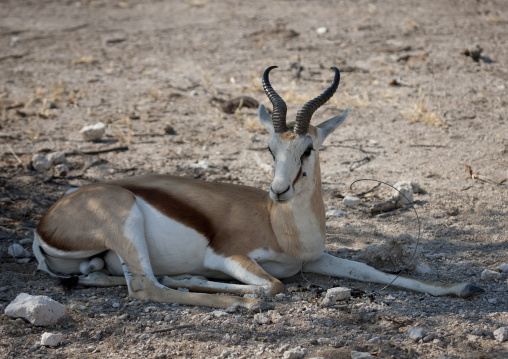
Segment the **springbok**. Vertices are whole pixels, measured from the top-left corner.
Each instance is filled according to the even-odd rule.
[[[294,123],[286,123],[286,104],[270,85],[269,73],[276,65],[266,69],[262,78],[264,91],[273,105],[272,116],[261,104],[258,111],[261,123],[270,131],[269,150],[274,160],[274,175],[268,193],[260,189],[224,183],[214,183],[167,175],[149,175],[87,185],[67,194],[54,204],[42,218],[36,228],[33,249],[39,263],[37,268],[58,277],[79,276],[78,284],[88,286],[108,286],[127,285],[129,296],[136,299],[220,308],[235,306],[244,307],[255,311],[270,308],[270,304],[260,299],[236,296],[207,294],[219,292],[239,294],[253,293],[273,296],[285,289],[279,278],[287,278],[301,271],[385,284],[392,282],[397,286],[434,295],[452,295],[467,297],[484,290],[474,285],[465,283],[445,284],[415,280],[384,273],[362,263],[341,259],[325,253],[325,210],[322,194],[319,149],[323,142],[347,117],[350,106],[342,114],[315,126],[309,125],[313,113],[333,96],[339,84],[340,74],[336,67],[332,85],[319,96],[303,105],[298,112]],[[235,279],[243,284],[210,281],[206,278],[222,280]],[[170,288],[187,288],[191,292],[174,290]]]

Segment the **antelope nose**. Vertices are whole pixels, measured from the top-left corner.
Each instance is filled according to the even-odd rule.
[[[273,188],[272,186],[272,191],[278,198],[282,195],[289,191],[290,189],[290,185],[288,185],[288,186],[285,190],[278,192],[276,192]]]

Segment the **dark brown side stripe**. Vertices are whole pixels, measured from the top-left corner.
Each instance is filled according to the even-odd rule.
[[[120,184],[121,187],[134,193],[135,195],[140,197],[166,216],[175,220],[195,230],[207,238],[211,242],[214,237],[216,232],[212,222],[208,217],[187,203],[176,197],[168,193],[153,187],[147,188],[130,184]]]

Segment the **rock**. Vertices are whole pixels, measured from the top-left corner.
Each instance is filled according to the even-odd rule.
[[[302,346],[298,346],[298,347],[290,349],[284,352],[283,357],[285,359],[303,359],[307,353],[309,351],[305,348],[300,347]]]
[[[64,153],[60,152],[54,152],[47,155],[46,154],[46,159],[53,165],[66,164],[67,162],[67,160]]]
[[[487,269],[485,269],[481,274],[481,279],[484,280],[495,280],[501,278],[501,273],[499,273],[499,272]]]
[[[29,252],[19,244],[13,244],[8,247],[8,255],[12,256],[14,258],[30,258],[31,256],[30,252]]]
[[[225,349],[224,349],[221,354],[220,357],[222,358],[226,358],[230,356],[231,354],[231,352]]]
[[[266,313],[269,315],[271,322],[276,324],[285,322],[281,314],[278,312],[274,310],[271,310]]]
[[[222,310],[215,310],[211,312],[212,316],[213,316],[217,318],[225,317],[229,315],[226,311]]]
[[[402,206],[412,204],[414,199],[414,194],[413,187],[410,181],[399,181],[394,185],[395,189],[392,192],[392,198],[396,200],[398,206]]]
[[[264,324],[269,324],[271,321],[267,314],[265,313],[258,313],[254,315],[254,323],[261,325]]]
[[[26,293],[20,293],[7,307],[5,310],[6,315],[12,318],[21,318],[25,319],[36,326],[47,326],[55,324],[66,314],[66,310],[63,305],[46,296],[33,296]]]
[[[422,274],[430,274],[432,271],[430,267],[426,264],[420,263],[416,265],[415,270],[417,273]]]
[[[21,245],[31,245],[33,242],[33,238],[25,238],[19,241],[20,246]]]
[[[398,237],[389,239],[379,244],[375,244],[368,247],[365,250],[358,258],[359,260],[380,270],[391,272],[397,272],[409,264],[408,269],[415,269],[420,264],[418,258],[422,250],[420,246],[417,247],[417,242],[415,238],[408,234],[403,234]],[[413,258],[410,264],[409,262]]]
[[[65,164],[59,164],[54,167],[54,175],[57,177],[64,177],[68,174],[69,170],[68,166]]]
[[[353,196],[346,196],[343,200],[343,202],[346,206],[353,207],[357,206],[361,203],[361,199],[357,197]]]
[[[351,354],[352,359],[372,359],[373,357],[370,353],[366,352],[362,352],[352,351],[352,356]]]
[[[317,34],[321,35],[326,33],[327,32],[327,28],[325,27],[320,27],[316,29]]]
[[[337,300],[343,300],[349,298],[351,295],[351,289],[342,287],[335,287],[327,290],[327,291],[324,298],[321,303],[321,306],[326,307],[326,306],[330,306],[335,304]]]
[[[413,340],[416,341],[417,341],[424,338],[426,334],[423,328],[415,328],[411,326],[410,326],[407,331],[408,337]]]
[[[105,124],[101,122],[98,123],[93,125],[88,125],[82,128],[80,131],[85,141],[96,141],[100,140],[104,136],[106,128]]]
[[[52,164],[43,156],[39,154],[34,154],[31,160],[32,167],[37,171],[44,172],[48,170],[52,167]]]
[[[502,264],[504,265],[500,265],[498,268],[500,272],[504,273],[508,273],[508,264]]]
[[[497,341],[501,343],[502,342],[508,341],[508,327],[503,327],[499,328],[493,332],[494,336],[494,337]]]
[[[326,212],[326,217],[343,217],[345,214],[345,212],[341,210],[335,209],[337,210],[330,210]]]
[[[41,342],[40,344],[44,346],[56,347],[57,346],[61,343],[63,339],[63,335],[59,333],[54,333],[44,332],[41,338]]]

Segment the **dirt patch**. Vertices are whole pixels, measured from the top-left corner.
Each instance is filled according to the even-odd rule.
[[[368,352],[378,358],[500,358],[506,355],[508,343],[497,343],[492,332],[508,323],[507,277],[481,280],[482,270],[494,270],[508,262],[506,219],[508,211],[508,131],[506,98],[508,46],[506,36],[508,5],[505,1],[386,1],[382,2],[288,1],[179,1],[10,1],[0,2],[0,277],[0,310],[22,292],[47,295],[70,308],[66,321],[48,330],[0,315],[0,354],[4,357],[142,357],[283,357],[288,350],[308,357],[349,358],[353,351]],[[404,233],[418,234],[414,213],[403,208],[371,216],[369,209],[377,202],[390,198],[391,189],[368,182],[350,183],[361,178],[373,178],[392,183],[412,179],[424,190],[414,195],[422,226],[422,257],[430,270],[426,272],[410,271],[408,277],[446,282],[469,281],[482,286],[487,294],[469,299],[437,298],[388,287],[310,275],[306,279],[325,288],[339,285],[357,289],[353,298],[328,309],[318,306],[323,289],[298,276],[285,280],[286,293],[271,299],[276,308],[261,325],[253,314],[241,311],[224,314],[209,309],[129,300],[124,288],[80,288],[66,291],[54,279],[35,271],[35,262],[18,263],[6,254],[9,244],[20,243],[29,250],[33,229],[44,212],[68,187],[138,174],[166,173],[268,188],[271,157],[265,149],[269,137],[257,120],[256,108],[243,107],[227,114],[213,100],[231,101],[245,96],[265,105],[269,103],[261,89],[261,72],[270,65],[279,65],[270,82],[288,103],[288,117],[293,119],[300,104],[322,92],[333,78],[332,65],[341,69],[341,83],[335,97],[314,116],[315,123],[333,116],[352,103],[351,115],[343,126],[328,140],[321,154],[326,210],[342,210],[345,214],[327,219],[328,252],[346,258],[357,259],[365,247]],[[69,171],[65,176],[33,171],[28,165],[34,153],[66,152]],[[99,142],[83,142],[79,129],[98,122],[106,123],[106,136]],[[62,332],[65,342],[55,349],[37,346],[44,331]],[[408,337],[408,327],[424,328],[427,336],[417,342]],[[342,200],[345,195],[359,195],[363,202],[357,207],[344,207]]]

